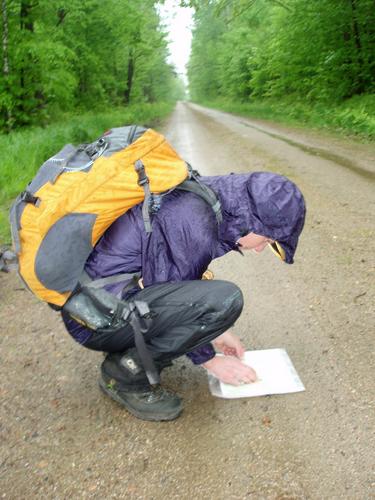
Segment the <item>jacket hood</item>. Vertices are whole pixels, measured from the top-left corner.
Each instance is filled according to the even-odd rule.
[[[216,257],[220,256],[232,249],[236,249],[236,242],[240,237],[252,232],[275,240],[281,245],[285,252],[285,261],[291,265],[294,261],[294,256],[297,246],[299,237],[304,225],[306,209],[303,195],[295,184],[288,179],[280,175],[268,172],[255,172],[250,174],[232,174],[224,176],[210,177],[201,177],[202,182],[210,186],[217,194],[222,205],[223,221],[219,228],[219,244]]]

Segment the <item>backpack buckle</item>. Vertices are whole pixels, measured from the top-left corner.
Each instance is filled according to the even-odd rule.
[[[144,174],[145,175],[141,177],[139,174],[139,177],[138,182],[137,182],[140,187],[144,186],[144,185],[149,183],[149,181],[148,177]]]
[[[23,191],[20,195],[20,199],[22,202],[29,203],[33,204],[34,206],[38,206],[40,201],[40,198],[33,195],[33,194],[26,190],[27,191]]]
[[[139,186],[144,186],[144,185],[149,183],[149,179],[147,175],[146,174],[144,166],[141,160],[137,160],[135,163],[135,169],[138,175],[138,182],[137,182]]]

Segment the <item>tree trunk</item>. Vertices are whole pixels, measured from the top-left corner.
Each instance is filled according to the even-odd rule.
[[[124,92],[124,102],[127,106],[130,102],[130,98],[132,87],[134,72],[135,69],[134,60],[133,50],[131,48],[129,55],[128,65],[127,78],[127,86]]]
[[[5,83],[5,90],[9,93],[9,84],[8,79],[10,71],[9,64],[9,54],[8,50],[9,42],[8,25],[7,4],[7,0],[2,0],[2,18],[3,22],[2,25],[3,31],[2,38],[3,60],[3,75]],[[5,126],[7,131],[10,132],[12,125],[12,113],[9,105],[4,112],[6,125]]]
[[[57,16],[58,20],[57,19],[56,27],[60,26],[64,21],[67,14],[67,11],[62,7],[60,7],[57,12]]]
[[[21,37],[22,35],[22,31],[34,32],[34,28],[33,21],[31,17],[31,11],[34,5],[32,5],[28,0],[22,0],[20,6],[20,23]],[[27,65],[25,60],[23,60],[21,65],[20,72],[20,86],[22,90],[26,92],[27,84],[26,86],[25,78],[27,74]],[[19,107],[22,113],[25,112],[24,99],[23,97]],[[28,61],[30,65],[32,61]]]
[[[6,0],[2,0],[2,7],[3,29],[2,43],[3,53],[3,74],[5,78],[9,76],[9,66],[8,43],[8,27],[7,6],[7,2]]]
[[[21,0],[20,11],[20,26],[21,30],[27,30],[32,32],[34,31],[34,27],[33,22],[30,15],[33,6],[30,2],[23,0],[22,2]]]
[[[356,0],[350,0],[351,4],[352,12],[352,27],[354,39],[357,55],[357,60],[359,68],[358,79],[357,78],[355,93],[360,94],[364,91],[365,87],[363,77],[364,62],[362,54],[362,45],[360,35],[359,25],[358,25]]]

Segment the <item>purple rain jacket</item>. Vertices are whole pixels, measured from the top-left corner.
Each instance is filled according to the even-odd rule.
[[[286,178],[269,172],[256,172],[249,174],[234,174],[210,177],[200,177],[200,181],[212,188],[218,196],[222,205],[223,222],[218,226],[214,213],[208,205],[198,196],[189,192],[174,190],[163,198],[161,209],[152,218],[152,233],[147,235],[144,229],[141,204],[136,206],[117,219],[106,232],[98,243],[87,261],[85,269],[91,277],[95,279],[121,273],[141,273],[145,287],[157,283],[200,279],[212,260],[223,255],[232,250],[238,250],[236,243],[240,237],[252,232],[277,240],[286,253],[286,262],[292,264],[299,236],[303,228],[305,217],[305,205],[303,196],[295,184]],[[201,364],[214,356],[213,346],[209,344],[187,354],[195,364]],[[111,286],[112,293],[118,293],[124,284]]]

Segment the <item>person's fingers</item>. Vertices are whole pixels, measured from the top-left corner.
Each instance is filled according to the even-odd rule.
[[[256,371],[252,368],[250,366],[252,375],[252,381],[256,381],[258,378]]]
[[[248,383],[255,382],[257,378],[257,375],[254,369],[247,365],[242,364],[242,368],[243,367],[241,372],[240,375],[245,383]]]
[[[244,355],[245,349],[240,340],[238,337],[233,335],[233,347],[235,351],[235,355],[239,358],[240,358]]]
[[[225,346],[222,350],[223,353],[227,356],[234,356],[239,357],[238,354],[237,348],[233,347]]]
[[[241,342],[239,340],[239,343],[237,347],[236,352],[238,358],[242,358],[244,356],[245,350],[245,349]]]
[[[238,386],[244,385],[244,381],[240,380],[236,380],[233,384],[233,385]]]
[[[250,383],[255,382],[257,380],[257,376],[256,371],[249,367],[250,369],[248,373],[247,378],[248,379]]]
[[[226,383],[237,386],[245,384],[254,382],[257,378],[255,371],[250,367],[241,362],[237,357],[233,356],[224,356],[216,359],[216,368],[213,373],[221,380]]]

